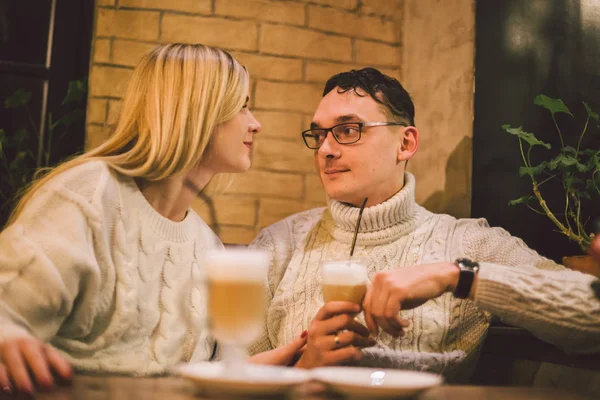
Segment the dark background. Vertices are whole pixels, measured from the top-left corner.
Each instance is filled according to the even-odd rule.
[[[49,162],[51,166],[68,157],[83,150],[85,141],[85,123],[86,97],[81,101],[63,105],[70,81],[82,81],[86,86],[89,67],[94,9],[94,0],[0,0],[0,128],[5,131],[7,143],[3,148],[3,172],[10,164],[13,178],[19,176],[26,180],[35,171],[36,159],[43,160],[38,154],[37,146],[40,129],[43,133],[44,143],[48,143],[48,128],[50,116],[54,122],[71,112],[78,112],[80,117],[71,126],[55,130],[52,140]],[[4,226],[18,193],[11,193],[12,188],[4,183],[12,180],[3,175],[3,198],[0,207],[0,226]],[[27,108],[5,109],[5,100],[18,89],[23,89],[32,94]],[[31,148],[32,156],[20,164],[16,156],[19,149]],[[24,136],[17,133],[24,127],[30,133]],[[15,145],[22,137],[26,138],[20,147]],[[4,196],[12,197],[12,201],[6,202]],[[17,162],[13,170],[13,161]]]
[[[568,116],[556,116],[567,144],[576,145],[587,114],[581,102],[586,101],[595,112],[600,111],[600,3],[593,0],[508,0],[496,1],[478,0],[476,6],[476,39],[472,203],[472,217],[486,217],[492,226],[501,226],[544,255],[558,261],[562,256],[581,254],[579,247],[557,232],[553,223],[545,216],[536,214],[523,205],[508,206],[509,201],[531,193],[531,180],[527,177],[519,178],[518,170],[522,162],[517,138],[501,130],[502,125],[522,126],[526,131],[535,133],[538,138],[552,144],[553,148],[559,147],[560,143],[549,112],[533,104],[534,99],[539,93],[562,99],[575,116],[575,122]],[[542,192],[551,208],[558,213],[564,197],[561,187],[543,185]],[[595,123],[591,124],[582,147],[600,149],[600,135]],[[594,204],[588,204],[587,211],[600,217],[600,199],[596,196]],[[546,154],[544,149],[536,150],[537,160]]]
[[[26,115],[12,110],[5,110],[3,106],[5,99],[17,89],[23,88],[32,92],[31,108],[34,122],[39,126],[40,120],[46,119],[49,111],[56,115],[66,94],[69,80],[83,80],[87,83],[90,55],[94,9],[94,0],[0,0],[0,128],[4,128],[7,132],[12,132],[24,123]],[[54,162],[83,149],[85,138],[85,122],[81,121],[71,128],[69,138],[62,142],[58,152],[53,155]],[[85,111],[85,103],[81,105]]]

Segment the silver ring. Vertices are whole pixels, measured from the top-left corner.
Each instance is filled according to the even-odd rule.
[[[340,347],[340,343],[339,336],[337,333],[334,337],[335,347]]]

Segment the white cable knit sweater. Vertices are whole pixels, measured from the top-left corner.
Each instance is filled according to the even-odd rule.
[[[457,219],[447,215],[434,214],[417,205],[414,200],[415,178],[407,172],[405,187],[388,201],[364,210],[354,255],[369,259],[368,270],[370,277],[379,271],[420,264],[454,260],[460,256],[477,260],[481,265],[475,301],[457,299],[448,293],[417,308],[402,312],[402,317],[411,320],[411,325],[406,336],[398,340],[381,332],[376,347],[364,350],[365,357],[360,365],[434,371],[442,373],[450,380],[462,381],[470,376],[489,325],[490,313],[500,316],[505,322],[526,328],[538,337],[570,352],[600,352],[600,302],[594,296],[590,286],[594,277],[565,269],[528,248],[522,240],[512,237],[503,229],[489,227],[485,220]],[[252,354],[287,344],[308,327],[323,302],[320,286],[319,262],[324,258],[348,256],[359,209],[330,199],[328,208],[314,209],[291,216],[263,230],[251,246],[269,251],[273,257],[268,280],[270,302],[264,338],[250,348]],[[364,323],[362,313],[359,318]]]
[[[31,335],[50,342],[63,353],[78,371],[122,373],[138,375],[161,373],[174,364],[192,359],[205,360],[211,356],[212,346],[205,330],[196,333],[186,321],[191,318],[200,325],[205,317],[204,290],[196,287],[183,300],[182,293],[189,293],[191,279],[199,279],[201,272],[196,258],[204,249],[221,245],[215,235],[194,211],[189,210],[183,222],[173,222],[159,215],[146,200],[133,180],[115,172],[102,162],[88,162],[63,173],[41,188],[14,224],[0,234],[0,338],[22,335]],[[182,307],[189,312],[188,317],[181,314]]]

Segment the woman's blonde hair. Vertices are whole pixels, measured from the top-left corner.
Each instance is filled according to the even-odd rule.
[[[19,216],[25,205],[40,187],[62,172],[88,161],[102,160],[115,170],[125,175],[151,181],[161,180],[188,171],[198,164],[203,157],[211,136],[216,126],[233,118],[245,104],[248,93],[249,81],[247,70],[225,50],[198,44],[168,44],[157,47],[144,56],[135,69],[124,97],[120,114],[114,132],[107,141],[98,147],[61,164],[33,183],[26,191],[11,214],[7,226]]]

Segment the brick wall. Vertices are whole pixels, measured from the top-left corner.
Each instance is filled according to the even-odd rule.
[[[402,82],[408,88],[415,104],[417,125],[421,134],[419,150],[410,162],[408,170],[415,174],[417,181],[416,201],[433,212],[447,213],[459,217],[470,217],[471,199],[474,71],[475,18],[475,0],[405,0],[402,44]]]
[[[401,71],[401,25],[403,5],[401,0],[107,0],[97,0],[96,23],[90,79],[90,90],[86,147],[93,148],[106,138],[118,115],[121,98],[133,68],[143,53],[160,43],[177,42],[201,43],[222,47],[230,51],[249,68],[252,80],[251,86],[252,110],[263,126],[262,134],[257,135],[253,153],[253,166],[249,172],[237,175],[226,192],[209,200],[198,199],[195,207],[207,222],[212,225],[225,243],[249,243],[261,228],[295,212],[324,205],[324,193],[314,170],[312,152],[304,147],[299,132],[308,126],[319,99],[324,82],[335,73],[357,67],[376,66],[386,73],[399,78]]]

